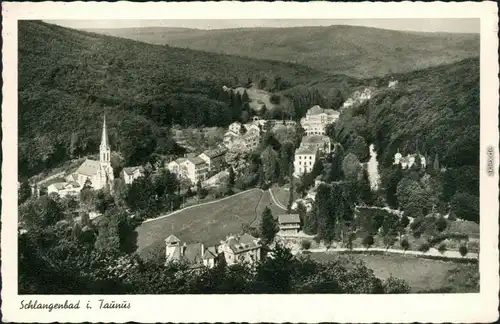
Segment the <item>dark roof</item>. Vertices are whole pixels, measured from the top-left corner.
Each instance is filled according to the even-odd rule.
[[[208,247],[204,253],[203,258],[204,260],[213,259],[217,258],[217,254],[218,254],[215,247]]]
[[[205,161],[199,157],[198,156],[193,158],[188,158],[189,161],[195,165],[199,165],[205,163]]]
[[[135,166],[133,167],[127,167],[123,168],[123,170],[126,174],[131,175],[132,175],[135,171],[144,172],[144,168],[141,166]]]
[[[193,244],[189,244],[181,247],[183,250],[183,259],[192,264],[196,264],[203,263],[202,253],[201,248],[202,250],[202,244],[200,243],[195,243]]]
[[[257,239],[249,234],[244,234],[238,237],[233,237],[229,238],[226,242],[235,254],[246,251],[258,248],[262,247],[261,246],[257,241]]]
[[[227,151],[227,149],[225,148],[219,148],[217,149],[207,150],[202,153],[204,154],[210,158],[214,158],[225,154]]]
[[[288,223],[300,223],[300,218],[298,214],[284,214],[278,216],[279,222],[279,223],[283,224]]]

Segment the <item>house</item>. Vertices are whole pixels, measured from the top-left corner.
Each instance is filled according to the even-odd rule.
[[[180,177],[188,178],[187,177],[187,170],[185,164],[187,160],[186,158],[179,158],[173,161],[172,161],[167,164],[167,169],[172,173],[176,174]]]
[[[215,149],[207,150],[200,154],[199,157],[204,160],[207,164],[208,166],[209,172],[217,172],[221,171],[224,167],[225,163],[225,156],[227,152],[227,148],[219,148]]]
[[[106,124],[106,119],[104,115],[100,148],[100,156],[99,161],[88,159],[85,160],[76,171],[66,177],[65,182],[62,182],[57,185],[51,187],[51,191],[60,194],[61,196],[67,194],[68,190],[72,192],[77,190],[81,190],[88,181],[93,189],[98,190],[103,188],[108,185],[109,185],[112,190],[112,185],[114,178],[113,170],[110,159],[111,157],[111,149],[109,143]]]
[[[144,168],[141,166],[136,166],[132,167],[129,167],[123,168],[122,173],[123,178],[126,184],[130,184],[135,180],[140,177],[144,176],[144,172],[145,172]]]
[[[301,146],[295,151],[294,164],[294,176],[299,176],[307,172],[311,172],[313,167],[316,160],[317,152],[317,148],[313,146]]]
[[[279,228],[280,231],[282,235],[297,235],[300,229],[300,218],[298,214],[284,214],[278,216]]]
[[[235,134],[240,134],[241,129],[242,125],[238,122],[233,122],[229,127],[229,131],[233,132]]]
[[[191,269],[197,269],[205,267],[213,267],[220,261],[220,253],[218,252],[216,247],[211,247],[205,248],[204,244],[200,243],[187,244],[181,242],[175,235],[171,235],[165,239],[166,251],[166,265],[170,262],[177,261],[187,262],[190,266]]]
[[[198,156],[193,158],[188,158],[182,165],[185,166],[185,173],[187,178],[195,185],[200,181],[202,182],[206,180],[208,171],[209,170],[208,165],[203,159]]]
[[[391,80],[390,82],[389,80],[388,88],[392,89],[396,87],[398,83],[398,81],[396,80]]]
[[[261,258],[261,250],[262,246],[260,240],[246,233],[242,235],[232,236],[227,237],[225,241],[221,241],[218,251],[222,253],[224,257],[226,264],[229,265],[245,262],[252,264],[259,261]]]
[[[240,136],[233,142],[232,149],[242,150],[246,152],[250,151],[258,147],[260,140],[260,131],[258,131],[254,129],[249,129],[246,133]]]
[[[229,131],[225,133],[223,139],[223,144],[226,148],[231,149],[235,140],[239,138],[240,134],[238,133],[234,133],[233,131]]]
[[[72,182],[58,182],[50,184],[47,188],[47,194],[56,193],[61,197],[72,196],[77,196],[81,189],[80,183],[74,181]]]
[[[315,147],[318,151],[326,154],[330,154],[332,150],[332,147],[331,140],[328,136],[322,135],[310,135],[308,136],[304,136],[302,140],[301,145]]]
[[[301,119],[301,125],[305,131],[306,135],[325,135],[326,130],[326,126],[335,122],[339,118],[340,112],[336,111],[332,109],[324,109],[317,105],[308,110],[305,117]]]

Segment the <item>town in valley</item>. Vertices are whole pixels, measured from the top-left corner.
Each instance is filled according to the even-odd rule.
[[[479,292],[479,31],[464,33],[415,32],[347,25],[246,28],[205,29],[170,27],[97,28],[65,25],[56,21],[19,21],[18,204],[19,293],[26,294],[200,294],[327,293],[338,294]]]

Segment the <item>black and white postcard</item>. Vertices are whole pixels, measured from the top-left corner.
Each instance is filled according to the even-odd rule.
[[[498,20],[496,3],[421,3],[237,2],[161,3],[5,2],[2,7],[3,20],[2,185],[2,313],[6,322],[357,322],[490,322],[498,319],[498,105]]]

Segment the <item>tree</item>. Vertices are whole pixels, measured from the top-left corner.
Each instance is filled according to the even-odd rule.
[[[228,184],[228,191],[231,192],[232,192],[235,184],[235,175],[234,170],[232,166],[229,166]]]
[[[410,246],[409,242],[407,238],[403,238],[405,239],[401,240],[401,247],[404,251],[408,250]]]
[[[18,192],[18,203],[21,204],[28,200],[31,196],[32,191],[31,186],[30,186],[28,181],[22,181]]]
[[[307,210],[303,203],[298,201],[296,211],[299,216],[300,220],[300,225],[302,229],[304,227],[305,219],[307,215]]]
[[[412,290],[411,289],[407,282],[403,281],[405,280],[400,279],[390,276],[384,283],[384,292],[387,294],[403,294],[408,293]]]
[[[374,196],[372,192],[370,187],[370,183],[367,170],[365,168],[362,172],[362,176],[358,186],[359,190],[360,200],[367,204],[368,205],[373,205],[374,201]]]
[[[400,238],[403,232],[404,232],[410,221],[408,217],[404,214],[403,214],[399,220],[398,225],[399,226],[397,226],[399,233]]]
[[[276,220],[275,220],[269,207],[267,205],[262,214],[262,219],[260,225],[260,229],[261,237],[266,245],[273,241],[275,236],[278,231],[278,228]]]
[[[265,90],[265,89],[267,85],[267,80],[265,77],[263,78],[259,81],[259,89]]]
[[[466,193],[461,192],[457,192],[452,198],[450,203],[452,211],[454,212],[457,218],[472,221],[479,223],[480,219],[479,214],[479,197]]]
[[[250,99],[246,90],[244,90],[242,97],[242,101],[243,103],[247,103],[250,102]]]
[[[269,144],[266,149],[261,154],[262,163],[265,179],[267,182],[274,183],[277,181],[279,173],[278,162],[278,155]]]
[[[467,246],[463,245],[462,244],[459,248],[459,252],[463,258],[464,257],[467,255],[468,251],[468,250]]]
[[[435,225],[437,230],[437,231],[442,232],[447,228],[448,224],[447,220],[442,216],[440,216],[436,221]]]
[[[331,160],[331,164],[330,171],[328,175],[328,181],[338,181],[342,179],[343,175],[342,165],[344,158],[344,152],[343,148],[339,143],[335,144]]]
[[[363,240],[362,242],[363,246],[367,249],[371,247],[374,243],[374,239],[372,235],[367,235]]]
[[[366,141],[363,137],[358,135],[354,140],[349,149],[348,152],[353,154],[357,156],[360,160],[360,161],[364,161],[367,159],[369,151],[368,148]]]
[[[387,184],[386,189],[386,196],[387,202],[390,207],[395,209],[399,207],[399,205],[397,197],[397,188],[399,183],[403,177],[402,167],[398,164],[389,172]]]
[[[287,211],[290,215],[292,207],[294,200],[294,181],[292,176],[291,178],[289,192],[289,198],[287,206]]]
[[[311,241],[307,240],[302,240],[301,243],[301,248],[304,250],[309,250],[311,246]]]
[[[440,244],[438,248],[438,251],[443,254],[447,249],[446,245],[447,244],[443,242],[443,243]]]
[[[342,169],[345,176],[346,180],[353,181],[357,181],[360,173],[362,169],[361,165],[357,156],[351,153],[350,153],[345,156],[345,157],[342,163]]]
[[[412,179],[405,178],[398,184],[396,192],[398,201],[401,208],[410,216],[416,218],[423,216],[432,209],[432,201],[430,201],[427,194],[418,181],[410,180]]]
[[[77,132],[72,132],[71,135],[69,151],[70,158],[74,158],[79,155],[80,142],[80,138]]]

